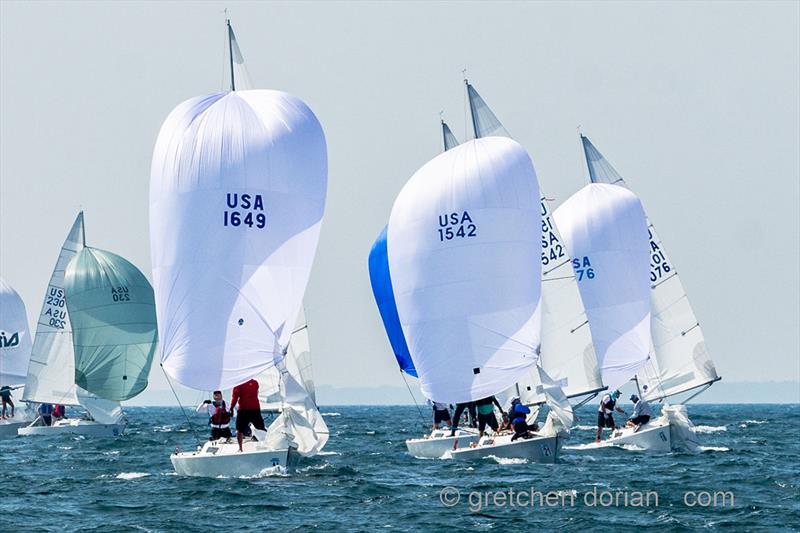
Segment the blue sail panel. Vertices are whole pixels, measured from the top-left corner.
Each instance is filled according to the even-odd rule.
[[[586,136],[581,135],[581,139],[583,147],[590,178],[593,183],[603,183],[610,184],[625,185],[623,178],[595,147]]]
[[[389,268],[387,246],[387,226],[385,226],[374,243],[369,255],[369,273],[373,294],[393,351],[400,369],[411,376],[417,377],[417,372],[413,362],[402,330],[394,296]]]

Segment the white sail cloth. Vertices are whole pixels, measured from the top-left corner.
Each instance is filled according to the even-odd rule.
[[[74,256],[84,247],[83,238],[83,212],[77,216],[62,247],[46,291],[42,308],[37,323],[37,327],[31,355],[23,401],[69,405],[80,405],[76,395],[74,353],[72,338],[72,330],[68,314],[64,289],[66,268]]]
[[[551,214],[546,196],[542,193],[541,201],[542,231],[542,300],[541,352],[539,364],[554,380],[558,381],[569,398],[601,390],[603,385],[599,370],[590,332],[569,256]],[[498,136],[510,136],[497,117],[471,84],[467,83],[467,92],[472,116],[475,137]],[[545,398],[530,389],[528,381],[520,382],[520,393],[525,403],[545,402]],[[530,376],[534,380],[538,380],[538,376]]]
[[[388,259],[398,314],[419,379],[423,394],[432,401],[465,402],[500,393],[521,378],[536,362],[539,349],[541,269],[539,190],[533,165],[526,151],[512,139],[489,137],[468,142],[444,152],[419,169],[401,191],[394,204],[388,226]]]
[[[280,415],[275,419],[267,430],[266,435],[257,433],[257,438],[265,440],[270,448],[277,449],[289,447],[296,448],[297,452],[306,457],[315,455],[326,445],[330,433],[315,403],[303,385],[297,361],[294,357],[287,357],[275,366],[280,375],[282,403]]]
[[[650,347],[650,306],[649,261],[646,219],[640,201],[633,193],[619,186],[593,183],[580,190],[563,203],[553,214],[569,251],[588,320],[603,381],[613,391],[634,376],[646,362]]]
[[[86,409],[94,420],[102,424],[116,424],[122,421],[124,415],[119,402],[102,398],[79,387],[76,387],[76,394],[80,405]]]
[[[702,330],[691,306],[674,264],[668,255],[652,224],[649,225],[651,301],[652,315],[651,331],[655,356],[650,358],[637,377],[645,399],[659,399],[681,393],[715,381],[719,379],[712,359],[707,351]],[[581,136],[589,174],[593,182],[616,184],[627,187],[623,178],[587,137]]]
[[[167,374],[188,387],[208,390],[229,388],[254,377],[283,357],[298,314],[316,249],[325,203],[327,180],[327,154],[323,130],[311,110],[298,98],[278,91],[254,90],[195,97],[177,106],[163,124],[155,147],[151,175],[150,200],[151,251],[162,363]]]
[[[572,397],[601,390],[603,386],[586,314],[569,254],[544,196],[541,200],[542,220],[542,344],[539,364],[554,381],[558,382],[566,395]]]
[[[32,347],[32,343],[25,304],[14,288],[0,278],[0,386],[19,386],[25,383]]]

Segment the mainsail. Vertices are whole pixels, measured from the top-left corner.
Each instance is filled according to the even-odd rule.
[[[707,352],[703,334],[698,320],[694,313],[677,272],[652,224],[648,220],[649,238],[652,320],[651,331],[655,355],[636,376],[645,399],[660,399],[711,384],[720,379],[710,356]],[[598,183],[611,183],[627,187],[621,176],[586,137],[582,135],[581,139],[591,180]]]
[[[17,386],[25,384],[26,373],[30,360],[32,345],[26,309],[24,302],[14,288],[0,278],[0,386]]]
[[[85,246],[69,264],[66,271],[65,292],[68,312],[72,327],[75,358],[75,383],[80,387],[105,399],[120,401],[132,398],[145,389],[157,342],[155,307],[152,287],[142,273],[126,259],[106,251]]]
[[[539,348],[541,272],[539,230],[538,182],[529,155],[519,144],[510,139],[496,137],[470,141],[439,155],[417,171],[404,187],[394,203],[387,230],[387,247],[392,286],[402,327],[424,395],[434,401],[465,402],[496,394],[506,389],[536,364]]]
[[[558,229],[552,220],[549,205],[550,201],[542,191],[541,197],[542,271],[542,341],[539,365],[555,381],[559,383],[568,397],[580,396],[596,392],[604,388],[598,367],[587,319],[570,259]],[[497,117],[471,84],[466,83],[475,137],[484,137],[494,135],[510,136]],[[545,401],[544,396],[535,392],[539,379],[536,372],[532,372],[519,385],[522,401],[528,403],[540,403]]]
[[[470,109],[474,134],[476,138],[482,137],[495,136],[511,137],[509,133],[483,99],[466,79],[465,82]]]
[[[268,90],[250,90],[196,97],[179,104],[164,122],[155,147],[151,175],[150,202],[151,251],[162,363],[167,374],[187,386],[201,390],[228,389],[258,375],[284,357],[299,312],[317,245],[325,201],[327,178],[327,159],[324,133],[314,114],[301,100],[289,94]]]
[[[417,373],[405,339],[397,309],[389,267],[387,251],[387,227],[386,225],[376,239],[370,252],[368,263],[370,279],[373,295],[392,349],[400,370],[413,377],[417,377]]]
[[[455,136],[449,127],[444,120],[441,120],[442,132],[443,138],[443,142],[444,152],[460,144]]]
[[[84,246],[83,212],[80,211],[62,247],[46,291],[42,308],[38,320],[30,361],[23,400],[38,403],[49,403],[67,405],[79,405],[75,383],[74,350],[72,340],[72,331],[67,309],[64,289],[66,268],[69,263]]]
[[[625,188],[604,184],[589,184],[566,200],[554,213],[554,218],[569,251],[588,319],[604,384],[615,390],[633,377],[645,365],[650,347],[650,299],[648,277],[649,261],[646,218],[639,199]]]

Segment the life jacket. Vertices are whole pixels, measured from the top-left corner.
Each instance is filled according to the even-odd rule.
[[[61,405],[55,405],[55,406],[52,411],[52,415],[58,418],[63,417],[64,413],[64,407]]]
[[[223,399],[220,406],[217,407],[214,413],[211,417],[211,424],[217,426],[225,425],[230,423],[231,418],[230,413],[227,411],[225,403]]]

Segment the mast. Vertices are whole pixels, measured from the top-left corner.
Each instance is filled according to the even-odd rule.
[[[83,219],[83,211],[80,212],[81,222],[81,229],[82,243],[83,247],[86,247],[85,230],[85,223]]]
[[[228,42],[229,58],[230,74],[230,79],[231,91],[235,91],[234,65],[233,60],[232,49],[233,31],[230,23],[230,19],[226,17],[227,32]]]

